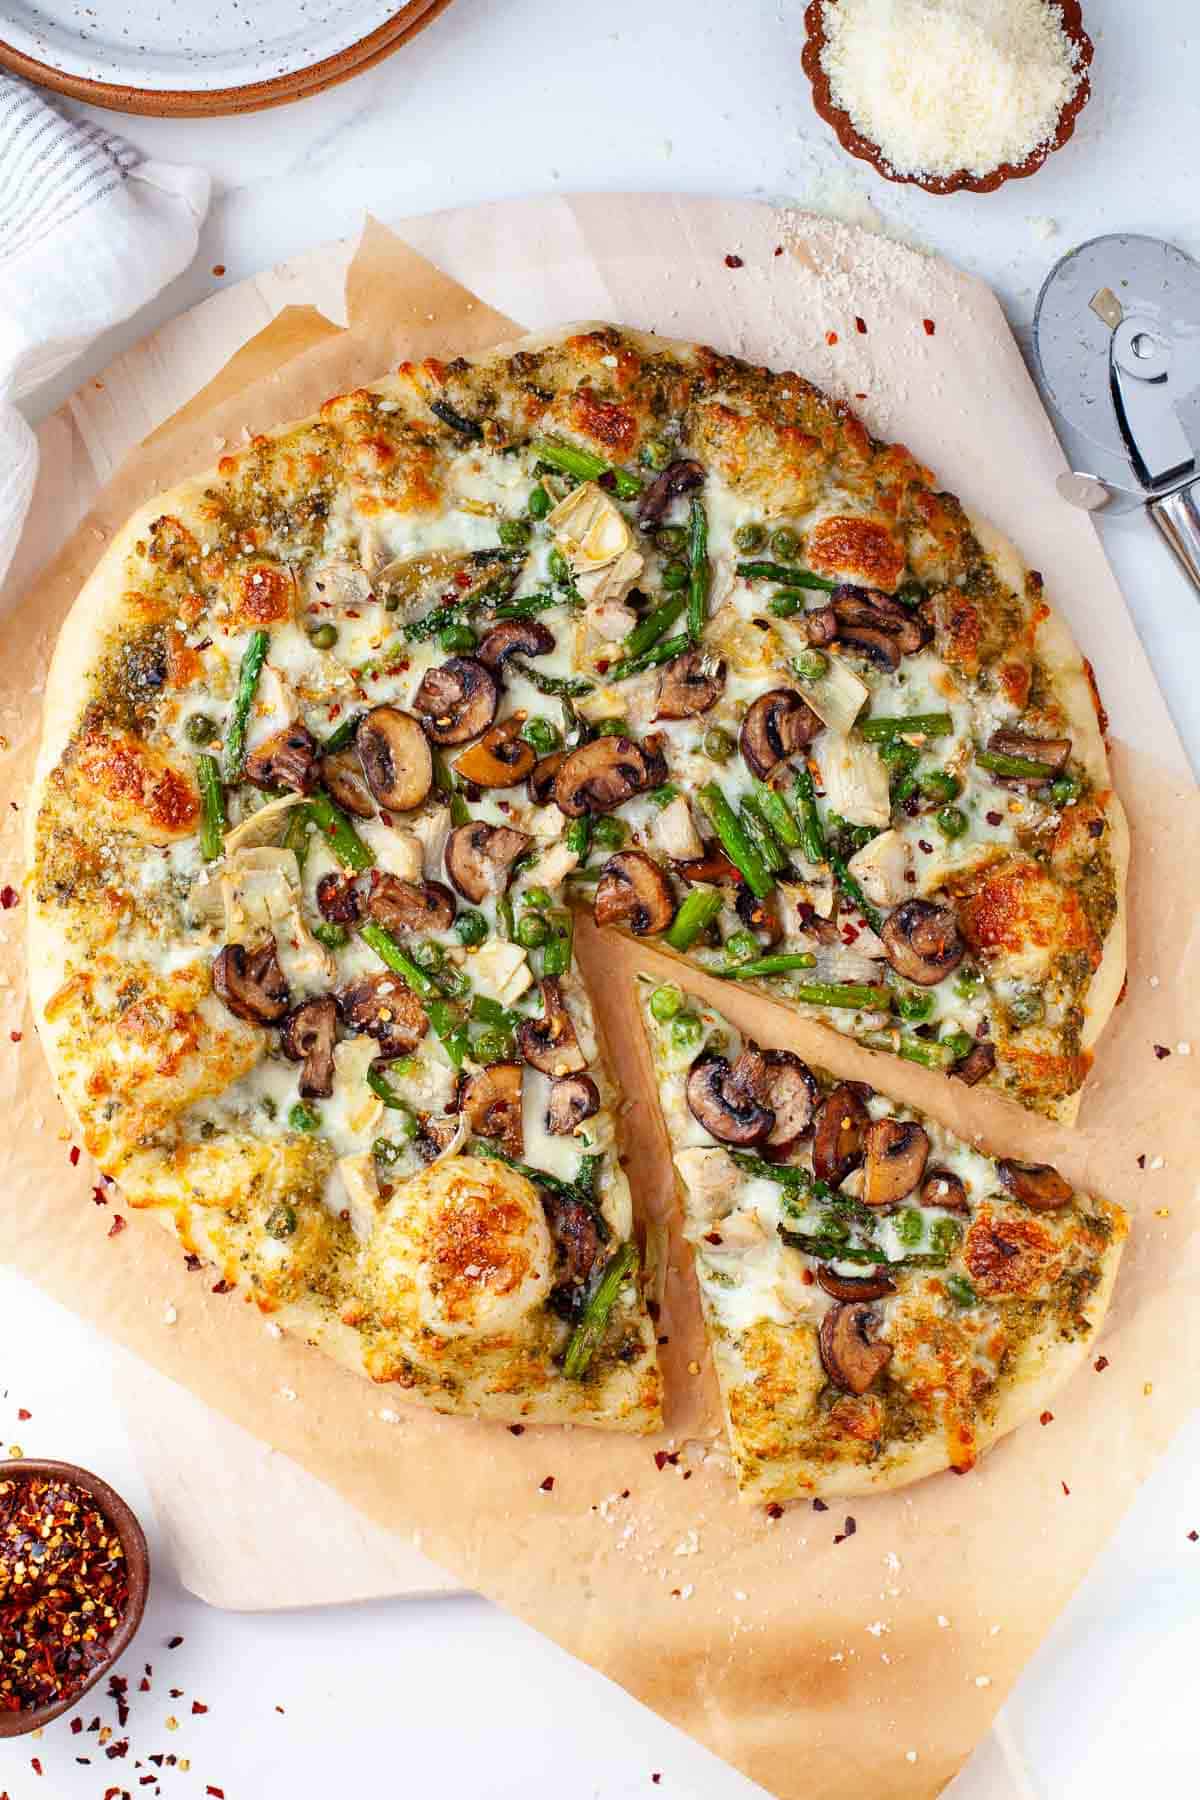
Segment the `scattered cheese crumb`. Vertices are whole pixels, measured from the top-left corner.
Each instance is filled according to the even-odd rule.
[[[1151,1158],[1148,1166],[1151,1171],[1158,1171],[1165,1167],[1164,1159],[1161,1155],[1157,1155]]]
[[[1189,1056],[1191,1053],[1191,1044],[1187,1041],[1179,1041],[1176,1047],[1177,1053],[1181,1056]]]
[[[1027,222],[1033,236],[1040,241],[1045,241],[1057,235],[1058,225],[1055,219],[1044,216],[1029,216]]]
[[[280,1397],[286,1401],[293,1402],[298,1398],[295,1390],[289,1386],[284,1385],[279,1389]]]
[[[985,1688],[991,1685],[991,1677],[986,1675],[980,1675],[975,1677],[975,1684],[977,1688]]]
[[[390,1408],[381,1408],[378,1414],[379,1419],[388,1424],[395,1424],[400,1422],[400,1415],[394,1410]]]
[[[282,1328],[278,1324],[273,1321],[268,1321],[264,1327],[268,1335],[276,1339],[282,1338],[283,1334]]]
[[[938,1626],[941,1628],[948,1628],[950,1624],[949,1619],[944,1615],[939,1614],[936,1621]]]
[[[905,1754],[906,1760],[910,1763],[915,1763],[918,1759],[918,1752],[914,1749],[909,1749]]]
[[[877,1621],[867,1625],[865,1629],[867,1633],[877,1638],[890,1629],[884,1621]]]
[[[685,1536],[674,1548],[673,1554],[681,1556],[697,1555],[700,1547],[698,1532],[694,1529],[690,1529]]]
[[[162,1321],[165,1325],[170,1326],[176,1324],[178,1317],[178,1313],[176,1307],[171,1303],[166,1303],[163,1309]]]

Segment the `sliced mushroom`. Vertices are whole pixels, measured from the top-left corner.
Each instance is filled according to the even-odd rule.
[[[601,1242],[594,1214],[581,1202],[546,1193],[543,1198],[558,1263],[561,1270],[561,1280],[552,1292],[551,1299],[559,1311],[569,1318],[575,1318],[586,1296],[586,1288],[600,1252]]]
[[[765,934],[769,947],[779,943],[785,935],[778,911],[759,897],[743,882],[738,888],[735,900],[735,909],[741,922],[754,932]]]
[[[837,639],[838,631],[838,620],[832,605],[825,605],[806,612],[802,617],[808,643],[815,647],[826,647]]]
[[[775,1125],[775,1113],[755,1096],[753,1079],[747,1079],[747,1068],[731,1067],[725,1057],[705,1055],[691,1067],[686,1084],[686,1099],[693,1115],[718,1142],[747,1147],[765,1142]]]
[[[870,1122],[865,1135],[865,1162],[861,1196],[863,1203],[872,1207],[885,1207],[899,1202],[915,1189],[921,1181],[930,1151],[930,1141],[924,1128],[914,1122],[886,1118]]]
[[[246,779],[257,787],[269,790],[283,789],[308,795],[315,789],[319,778],[320,747],[313,735],[298,721],[273,734],[245,758],[244,772]]]
[[[557,775],[566,757],[566,751],[557,751],[539,759],[528,776],[528,790],[531,798],[538,806],[547,806],[554,803],[554,791]]]
[[[461,1109],[471,1130],[475,1135],[497,1142],[509,1156],[521,1157],[524,1147],[522,1103],[523,1070],[518,1063],[497,1062],[472,1075],[461,1090]]]
[[[898,668],[901,658],[900,645],[895,637],[879,627],[863,625],[838,625],[838,641],[848,648],[866,657],[882,669],[893,671]]]
[[[594,917],[598,925],[624,925],[636,935],[650,935],[667,930],[674,916],[675,904],[670,881],[661,867],[642,851],[630,850],[616,853],[605,864],[594,899]]]
[[[875,1340],[870,1334],[879,1319],[869,1305],[861,1303],[841,1303],[830,1308],[822,1320],[819,1332],[819,1346],[822,1363],[831,1381],[844,1391],[857,1395],[866,1392],[893,1356],[892,1347]]]
[[[1003,1185],[1021,1202],[1036,1211],[1051,1211],[1069,1204],[1074,1196],[1074,1189],[1052,1166],[1009,1159],[1001,1159],[996,1166]]]
[[[288,1013],[283,1022],[280,1037],[280,1047],[289,1059],[303,1064],[299,1079],[299,1092],[303,1098],[327,1098],[332,1094],[334,1078],[334,1051],[338,1017],[336,1003],[330,995],[306,1000]]]
[[[316,892],[317,905],[322,917],[329,922],[350,927],[359,922],[363,915],[365,890],[357,877],[347,876],[331,871],[322,876],[318,882]]]
[[[499,688],[495,676],[481,661],[471,657],[454,657],[441,666],[427,670],[411,703],[421,717],[424,730],[431,741],[440,746],[454,746],[478,736],[494,721],[499,701]]]
[[[398,934],[448,930],[453,923],[457,910],[456,900],[448,888],[440,882],[409,882],[389,873],[373,870],[366,886],[365,911],[369,917],[390,932]]]
[[[811,1130],[821,1098],[819,1085],[810,1068],[795,1053],[785,1050],[770,1050],[762,1053],[766,1071],[767,1088],[765,1102],[775,1114],[775,1122],[765,1142],[765,1148],[777,1158],[785,1155]]]
[[[849,642],[849,633],[864,629],[883,632],[894,639],[899,651],[912,654],[930,640],[932,632],[925,620],[912,612],[900,602],[878,590],[871,590],[848,585],[836,588],[831,598],[831,605],[839,626],[839,638]]]
[[[544,978],[541,983],[543,1013],[541,1019],[527,1019],[520,1025],[517,1041],[524,1060],[539,1071],[555,1077],[577,1073],[586,1067],[586,1060],[579,1045],[573,1022],[563,1000],[559,981],[555,978]]]
[[[489,631],[477,649],[477,659],[495,675],[499,675],[507,658],[515,653],[532,658],[549,654],[554,650],[556,640],[546,625],[535,619],[501,621]]]
[[[834,1298],[846,1302],[868,1302],[894,1294],[897,1290],[896,1285],[881,1268],[871,1275],[849,1277],[838,1274],[828,1265],[820,1265],[817,1270],[817,1282],[824,1291]]]
[[[661,784],[666,779],[666,765],[661,753],[650,744],[639,744],[626,736],[601,736],[568,753],[557,773],[554,790],[555,801],[563,813],[573,818],[589,812],[608,813],[634,795]]]
[[[992,733],[988,741],[988,750],[999,754],[1018,757],[1045,765],[1045,773],[1034,776],[998,778],[1017,786],[1039,786],[1053,779],[1064,767],[1071,753],[1072,743],[1071,738],[1055,739],[1040,739],[1009,728],[1001,728]]]
[[[954,914],[950,907],[915,898],[901,904],[885,920],[880,934],[889,963],[904,978],[920,986],[935,986],[962,961],[965,949]]]
[[[481,821],[473,821],[453,829],[447,837],[444,854],[445,868],[455,889],[467,899],[477,904],[492,893],[503,891],[507,884],[513,863],[529,849],[533,840],[529,835],[506,826],[493,826]]]
[[[369,788],[364,778],[356,750],[352,746],[340,751],[322,756],[320,764],[321,782],[335,801],[347,811],[360,818],[372,818],[376,816],[376,807]]]
[[[996,1062],[996,1052],[991,1042],[981,1041],[975,1043],[963,1058],[953,1064],[950,1070],[951,1075],[972,1087],[982,1080],[994,1069]]]
[[[834,1089],[820,1106],[815,1119],[812,1158],[814,1174],[821,1180],[836,1187],[863,1159],[866,1137],[871,1121],[863,1100],[852,1085],[844,1082]]]
[[[941,1208],[956,1212],[967,1212],[969,1208],[965,1184],[955,1173],[942,1168],[927,1169],[922,1185],[920,1199],[922,1205]]]
[[[763,780],[781,762],[809,744],[824,729],[820,719],[797,691],[779,687],[763,695],[749,708],[742,725],[739,741],[742,756],[754,774]]]
[[[676,873],[688,884],[716,884],[741,881],[740,872],[714,840],[706,843],[702,857],[678,861],[674,865]]]
[[[433,781],[432,753],[419,721],[410,714],[392,706],[381,705],[372,709],[359,723],[354,745],[364,778],[371,793],[381,806],[392,812],[407,812],[420,805],[429,794]]]
[[[340,1017],[348,1029],[374,1038],[380,1046],[380,1060],[390,1060],[410,1054],[428,1030],[428,1021],[420,1002],[399,977],[388,972],[364,978],[343,987],[335,996]]]
[[[692,459],[679,459],[670,463],[656,478],[642,496],[637,509],[637,522],[643,530],[651,529],[662,521],[673,499],[677,496],[702,486],[705,480],[705,471],[700,463]]]
[[[461,778],[481,788],[500,789],[515,786],[529,776],[537,761],[535,749],[520,736],[525,717],[521,713],[489,727],[480,740],[456,758],[454,768]]]
[[[600,1105],[599,1089],[593,1078],[586,1074],[571,1074],[559,1077],[552,1083],[546,1118],[546,1129],[553,1135],[566,1135],[574,1132],[578,1126],[597,1112]]]
[[[726,662],[701,646],[685,652],[666,665],[660,678],[657,696],[656,719],[679,720],[700,715],[707,711],[720,699],[725,687],[727,672]]]
[[[231,1012],[244,1021],[256,1024],[275,1024],[282,1018],[288,1009],[289,995],[287,983],[278,959],[275,938],[271,936],[251,952],[242,944],[226,944],[213,961],[211,975],[213,989]]]

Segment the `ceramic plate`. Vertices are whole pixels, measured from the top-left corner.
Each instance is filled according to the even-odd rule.
[[[7,0],[0,29],[0,62],[44,84],[81,98],[131,110],[170,113],[244,110],[311,93],[373,63],[438,14],[449,0],[412,0],[398,8],[394,0],[226,0],[207,0],[201,7],[162,4],[162,0],[104,0],[104,5],[86,5],[77,0]]]

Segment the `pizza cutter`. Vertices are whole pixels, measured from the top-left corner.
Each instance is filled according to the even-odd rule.
[[[1200,263],[1162,240],[1133,234],[1115,234],[1092,239],[1066,255],[1050,272],[1038,298],[1034,321],[1034,349],[1043,390],[1064,426],[1060,433],[1073,467],[1056,484],[1063,498],[1090,511],[1128,512],[1140,507],[1148,512],[1200,592]]]

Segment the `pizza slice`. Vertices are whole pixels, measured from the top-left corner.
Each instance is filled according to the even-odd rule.
[[[1086,1355],[1107,1307],[1127,1228],[1121,1208],[1078,1191],[1052,1167],[989,1157],[930,1120],[858,1082],[843,1082],[785,1050],[759,1049],[709,1006],[672,985],[639,979],[651,1056],[682,1197],[685,1237],[692,1247],[702,1309],[721,1391],[739,1491],[749,1502],[857,1494],[903,1485],[946,1467],[963,1474],[993,1442],[1042,1408]]]

